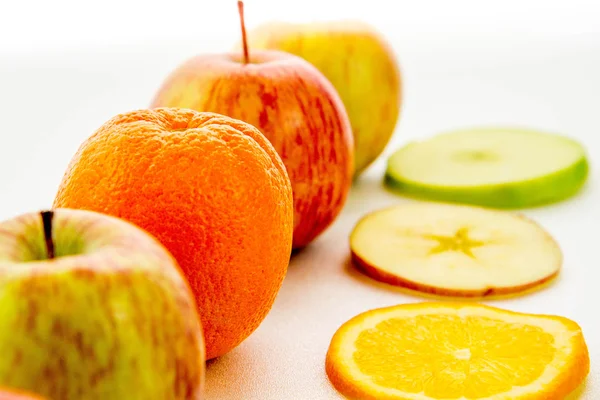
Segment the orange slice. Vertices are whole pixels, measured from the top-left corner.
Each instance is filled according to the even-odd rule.
[[[477,304],[421,303],[376,309],[361,314],[346,322],[333,336],[326,358],[326,371],[332,384],[340,392],[351,399],[404,400],[484,400],[515,400],[562,399],[579,386],[588,374],[590,366],[588,351],[581,329],[576,323],[563,317],[519,313]]]

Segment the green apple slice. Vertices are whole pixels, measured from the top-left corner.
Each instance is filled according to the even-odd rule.
[[[589,166],[585,150],[578,142],[560,135],[525,129],[489,127],[455,131],[438,135],[423,141],[410,143],[392,154],[388,161],[385,181],[388,186],[404,194],[435,200],[479,205],[498,208],[519,208],[546,204],[563,200],[577,193],[587,179]]]
[[[522,216],[508,212],[467,205],[425,202],[421,203],[410,203],[379,210],[364,216],[355,226],[350,236],[350,244],[353,262],[358,269],[375,280],[429,294],[458,297],[481,297],[522,293],[540,287],[558,275],[563,259],[561,250],[550,234],[535,222]]]

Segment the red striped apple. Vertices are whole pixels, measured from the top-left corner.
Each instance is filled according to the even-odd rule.
[[[90,211],[57,209],[49,212],[24,214],[0,223],[0,386],[35,392],[51,400],[90,400],[113,399],[144,400],[199,400],[202,395],[204,376],[204,340],[193,296],[175,260],[161,244],[149,234],[129,222]]]
[[[246,46],[243,52],[199,55],[190,59],[175,69],[163,83],[152,102],[152,107],[178,107],[219,113],[250,123],[259,129],[272,143],[283,160],[292,183],[295,209],[293,247],[297,249],[306,246],[325,230],[337,217],[344,205],[352,182],[353,160],[354,153],[351,127],[343,104],[335,88],[316,68],[301,58],[281,51],[258,51],[250,53]],[[243,13],[240,6],[242,29],[244,37]]]

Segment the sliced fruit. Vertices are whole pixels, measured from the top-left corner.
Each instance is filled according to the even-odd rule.
[[[535,288],[550,280],[558,274],[562,264],[562,252],[550,234],[532,220],[512,213],[472,206],[446,203],[410,203],[378,210],[363,217],[355,226],[350,236],[350,245],[354,264],[363,272],[374,279],[394,285],[437,295],[475,297],[516,293]]]
[[[352,399],[405,400],[453,399],[458,400],[513,400],[562,399],[577,388],[589,373],[590,363],[587,346],[580,328],[576,323],[563,317],[518,313],[477,304],[421,303],[395,306],[368,311],[346,322],[334,335],[326,356],[326,372],[331,382],[338,391]]]
[[[408,195],[431,199],[501,208],[516,208],[533,206],[556,202],[567,198],[578,192],[587,179],[589,167],[586,154],[581,144],[564,136],[532,130],[512,128],[490,128],[484,127],[441,134],[420,142],[411,143],[393,153],[388,160],[385,180],[388,186]]]

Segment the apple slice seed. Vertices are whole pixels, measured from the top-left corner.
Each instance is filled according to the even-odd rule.
[[[350,242],[353,259],[358,268],[374,279],[394,285],[434,294],[462,297],[472,297],[516,293],[539,286],[557,275],[562,265],[562,254],[560,248],[550,235],[536,223],[522,216],[472,206],[436,203],[417,203],[397,206],[377,211],[363,217],[356,225],[350,236]]]

